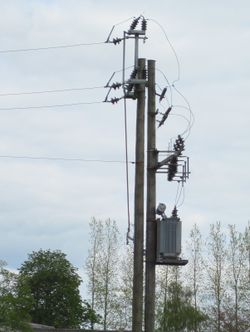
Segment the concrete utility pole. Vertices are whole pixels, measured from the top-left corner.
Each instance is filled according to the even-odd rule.
[[[148,116],[147,120],[148,124],[147,131],[147,187],[146,232],[146,274],[145,297],[145,332],[154,332],[155,314],[155,273],[156,251],[156,222],[155,217],[156,195],[156,173],[157,159],[155,119],[156,114],[155,99],[155,60],[148,60]]]
[[[133,299],[132,322],[132,332],[142,332],[143,300],[143,249],[144,227],[144,150],[145,146],[144,142],[145,112],[145,83],[140,84],[135,84],[135,95],[137,99],[136,137],[135,176],[135,187],[134,210],[134,264],[133,287]],[[145,59],[138,59],[138,79],[144,79],[143,75],[145,68]]]

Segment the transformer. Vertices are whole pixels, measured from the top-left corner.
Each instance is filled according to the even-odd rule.
[[[181,253],[181,243],[182,223],[178,217],[174,216],[167,218],[167,217],[157,220],[157,245],[156,260],[156,264],[175,265],[186,265],[188,261],[186,260],[182,260],[179,256]]]
[[[172,217],[168,218],[163,218],[162,220],[158,220],[157,223],[157,257],[177,257],[180,255],[181,251],[181,222],[179,218],[177,217]]]

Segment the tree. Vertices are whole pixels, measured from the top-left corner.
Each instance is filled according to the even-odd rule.
[[[0,328],[3,327],[5,331],[12,330],[27,331],[31,331],[29,324],[30,318],[27,308],[31,307],[32,303],[32,299],[31,295],[28,290],[23,287],[17,291],[17,275],[11,272],[5,268],[5,263],[0,260]]]
[[[156,310],[156,326],[159,327],[165,326],[167,324],[165,322],[166,316],[167,315],[163,314],[162,308],[166,308],[168,298],[168,294],[169,284],[173,281],[172,278],[172,271],[172,267],[168,266],[158,266],[156,270],[156,297],[155,301],[156,305],[155,304]]]
[[[101,316],[99,315],[92,309],[90,304],[85,300],[83,302],[84,307],[83,308],[83,322],[81,326],[83,328],[92,328],[93,324],[98,323],[100,323],[101,319]]]
[[[187,247],[189,255],[189,262],[187,267],[188,271],[187,280],[188,278],[188,283],[189,283],[192,290],[193,304],[196,311],[198,308],[198,304],[200,285],[202,278],[202,251],[201,253],[202,240],[200,231],[197,225],[195,223],[190,232],[189,240],[187,244]],[[198,328],[195,323],[195,327],[194,332],[198,331]]]
[[[117,278],[118,271],[117,267],[118,259],[118,229],[116,225],[116,222],[109,219],[107,219],[104,225],[103,232],[104,240],[102,244],[101,256],[101,260],[102,264],[100,266],[98,282],[97,307],[101,312],[103,319],[103,328],[105,331],[108,327],[112,327],[113,320],[112,316],[116,310],[117,298],[117,292],[116,294],[118,277]]]
[[[227,292],[228,294],[227,309],[225,313],[226,318],[230,321],[233,331],[238,332],[242,330],[241,323],[240,314],[240,310],[242,306],[242,301],[244,297],[243,279],[244,267],[246,260],[246,249],[243,234],[237,231],[235,225],[229,225],[229,240],[227,254],[228,265],[227,268]]]
[[[85,266],[86,268],[88,279],[88,283],[87,285],[90,296],[90,305],[92,310],[94,311],[96,307],[96,301],[98,290],[98,279],[100,271],[100,267],[102,263],[101,258],[101,254],[103,239],[103,223],[100,221],[98,221],[93,217],[89,225],[90,227],[90,247],[88,253],[88,255]],[[94,325],[97,321],[91,321],[91,327],[92,331],[94,329]]]
[[[211,314],[210,312],[211,317],[215,317],[213,320],[215,327],[215,332],[220,332],[222,329],[222,302],[224,298],[225,292],[225,278],[224,276],[226,260],[225,259],[226,255],[225,244],[225,237],[221,230],[221,222],[217,222],[214,224],[210,225],[210,231],[209,238],[207,244],[208,249],[206,261],[206,269],[208,273],[208,292],[210,296],[209,302],[211,302],[210,308]]]
[[[207,319],[206,315],[194,307],[191,303],[191,291],[182,287],[180,283],[174,281],[169,284],[168,289],[168,296],[163,306],[159,321],[159,332],[172,332],[193,331],[196,327]]]
[[[99,313],[102,317],[102,324],[104,331],[109,327],[113,327],[116,320],[114,317],[117,311],[117,300],[118,264],[118,238],[119,234],[116,222],[109,219],[104,221],[93,218],[90,225],[91,233],[91,244],[87,260],[86,267],[88,278],[88,289],[91,296],[91,303],[92,309]]]
[[[116,321],[113,328],[125,330],[132,330],[132,312],[133,290],[133,246],[128,244],[121,256],[121,259],[119,263],[119,286],[117,290],[117,296],[116,313],[115,318],[116,316]]]
[[[18,287],[19,291],[26,286],[30,290],[33,300],[33,304],[29,311],[32,322],[64,328],[78,328],[83,321],[83,315],[84,311],[79,291],[79,287],[81,280],[72,264],[66,259],[66,255],[60,251],[41,250],[28,254],[28,259],[21,266],[19,273]]]

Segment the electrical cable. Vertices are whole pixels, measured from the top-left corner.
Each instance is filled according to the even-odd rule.
[[[181,114],[171,114],[168,116],[172,117],[173,116],[177,116],[183,118],[186,122],[187,120],[187,127],[180,135],[182,138],[185,134],[185,133],[189,131],[190,129],[190,123],[189,119]],[[174,141],[175,137],[176,136],[174,136],[170,138],[171,143],[173,139]]]
[[[180,193],[182,193],[183,197],[182,195],[182,200],[180,204],[177,205],[178,208],[182,206],[184,204],[185,198],[185,189],[183,185]],[[180,195],[179,197],[178,201],[179,203]]]
[[[187,109],[189,110],[190,114],[190,122],[191,122],[190,126],[190,130],[191,132],[191,130],[193,126],[195,121],[195,117],[190,104],[186,97],[174,86],[176,85],[173,85],[173,89],[181,96],[187,105]],[[187,139],[190,134],[191,133],[189,132],[188,136],[185,138]]]
[[[128,163],[129,165],[128,156],[128,142],[127,123],[127,107],[126,98],[124,98],[124,132],[125,150],[126,169],[126,194],[127,212],[128,223],[127,236],[127,244],[130,237],[131,226],[130,207],[130,191],[129,178],[129,174]]]
[[[123,102],[124,110],[124,136],[125,150],[126,170],[126,176],[125,174],[126,180],[126,195],[127,215],[128,222],[127,237],[127,244],[128,246],[128,242],[131,237],[130,235],[131,227],[130,205],[130,190],[129,179],[128,158],[128,138],[127,117],[127,102],[125,96],[126,92],[125,87],[125,73],[126,67],[125,69],[126,49],[125,44],[126,42],[124,37],[123,44],[123,50],[122,71],[122,79],[123,89],[124,99],[123,97],[124,103]]]
[[[177,192],[176,190],[175,204],[174,204],[176,207],[177,203],[177,199],[179,196],[179,195],[180,181],[179,183],[178,181]]]
[[[8,155],[0,155],[0,158],[5,159],[19,159],[38,160],[58,161],[81,162],[90,162],[109,163],[114,163],[125,164],[123,163],[130,164],[134,164],[134,162],[132,161],[111,160],[95,159],[75,158],[55,157],[37,156],[38,157],[32,156],[26,156]]]
[[[89,46],[104,44],[106,43],[106,41],[102,41],[100,42],[82,43],[68,44],[52,46],[42,47],[26,48],[14,49],[10,49],[0,50],[0,54],[14,53],[27,52],[40,51],[58,49],[72,48],[76,47]],[[119,22],[112,27],[110,34],[108,38],[109,39],[111,34],[116,26],[126,22],[130,20],[133,17],[131,17],[127,19],[120,22]]]
[[[109,34],[107,38],[106,42],[107,44],[110,40],[110,38],[114,30],[117,25],[120,25],[127,22],[133,18],[133,16],[129,18],[119,22],[113,25]]]
[[[154,22],[162,31],[168,43],[174,54],[176,60],[177,66],[177,78],[171,83],[173,84],[178,81],[180,80],[180,62],[176,51],[169,39],[167,35],[166,31],[163,27],[157,20],[153,19],[147,19],[150,21]]]
[[[11,96],[31,95],[36,94],[55,93],[67,92],[76,91],[91,90],[105,88],[105,86],[96,86],[94,87],[88,87],[70,88],[59,89],[47,90],[34,91],[18,92],[14,92],[0,93],[0,97]]]
[[[101,41],[103,42],[84,43],[69,44],[63,45],[54,46],[42,47],[32,48],[28,48],[12,49],[0,50],[0,54],[14,53],[29,52],[43,51],[47,50],[60,49],[73,48],[75,47],[90,46],[104,44],[105,44],[105,41]]]
[[[182,118],[186,120],[188,124],[189,127],[190,125],[190,120],[188,118],[181,114],[169,114],[169,116],[177,116]],[[183,136],[183,134],[180,134],[180,136]]]
[[[43,105],[34,106],[20,107],[22,106],[16,107],[12,107],[0,108],[0,111],[4,111],[21,110],[38,109],[51,108],[68,107],[83,105],[87,105],[98,104],[103,103],[103,101],[98,101],[94,102],[83,102],[69,103],[61,104]]]
[[[126,170],[126,176],[125,174],[126,180],[126,195],[127,215],[128,228],[127,231],[127,237],[126,241],[128,246],[128,242],[131,237],[130,235],[131,227],[130,205],[130,189],[129,180],[128,159],[128,139],[127,118],[127,102],[125,96],[126,92],[125,87],[125,73],[126,67],[125,69],[126,61],[126,44],[125,33],[124,31],[123,48],[122,71],[122,82],[124,98],[124,104],[123,102],[124,110],[124,136],[125,150]]]
[[[185,140],[189,137],[191,130],[191,129],[193,125],[192,119],[191,117],[188,121],[189,124],[186,130],[185,130],[179,135],[184,136],[187,132],[186,138],[185,136]],[[184,109],[189,111],[191,110],[187,107],[182,105],[173,105],[173,108],[179,108]]]

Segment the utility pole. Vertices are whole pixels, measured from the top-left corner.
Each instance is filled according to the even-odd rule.
[[[144,142],[145,112],[145,89],[146,83],[148,88],[147,113],[147,186],[146,211],[146,258],[145,289],[145,332],[155,332],[155,274],[156,264],[163,265],[185,265],[188,261],[180,258],[181,248],[181,223],[175,206],[171,218],[167,218],[164,212],[166,208],[165,204],[160,203],[156,210],[156,173],[168,173],[168,181],[177,181],[183,185],[189,175],[189,158],[182,155],[184,148],[184,138],[179,134],[171,151],[161,151],[167,155],[162,161],[158,162],[158,152],[156,146],[156,102],[155,79],[155,60],[147,60],[148,81],[145,75],[146,59],[138,59],[140,40],[146,41],[147,20],[141,15],[133,20],[128,31],[124,31],[123,38],[116,38],[110,39],[115,26],[113,26],[106,42],[118,44],[123,40],[123,73],[122,84],[115,83],[111,85],[109,84],[115,73],[111,77],[106,86],[109,90],[104,101],[114,104],[123,98],[137,99],[136,133],[134,212],[134,264],[133,287],[132,320],[132,332],[142,332],[143,302],[143,283],[144,271],[143,267],[144,249],[144,152],[145,146]],[[129,79],[125,80],[126,39],[134,39],[135,43],[134,50],[134,69]],[[124,97],[107,99],[111,90],[118,88],[123,85]],[[165,123],[173,107],[171,104],[164,114],[160,113],[163,117],[159,123],[159,127]],[[167,91],[166,86],[160,94],[159,103],[164,98]],[[141,29],[136,28],[141,21]],[[156,214],[160,215],[161,219],[156,219]],[[125,128],[126,126],[126,114],[125,116]],[[130,239],[128,227],[128,239]]]
[[[146,274],[145,297],[145,332],[154,332],[155,312],[155,272],[156,250],[156,222],[155,217],[156,195],[156,170],[157,160],[156,139],[155,118],[156,114],[155,101],[155,60],[148,60],[148,91],[147,132],[147,198],[146,221]]]
[[[133,287],[133,299],[132,322],[132,332],[142,332],[143,302],[143,255],[144,221],[144,153],[145,145],[144,141],[145,113],[145,82],[143,83],[135,84],[135,96],[137,99],[136,133],[136,144],[135,151],[136,149],[135,163],[135,186],[134,209],[134,264]],[[138,80],[144,79],[145,65],[145,59],[138,59]]]

